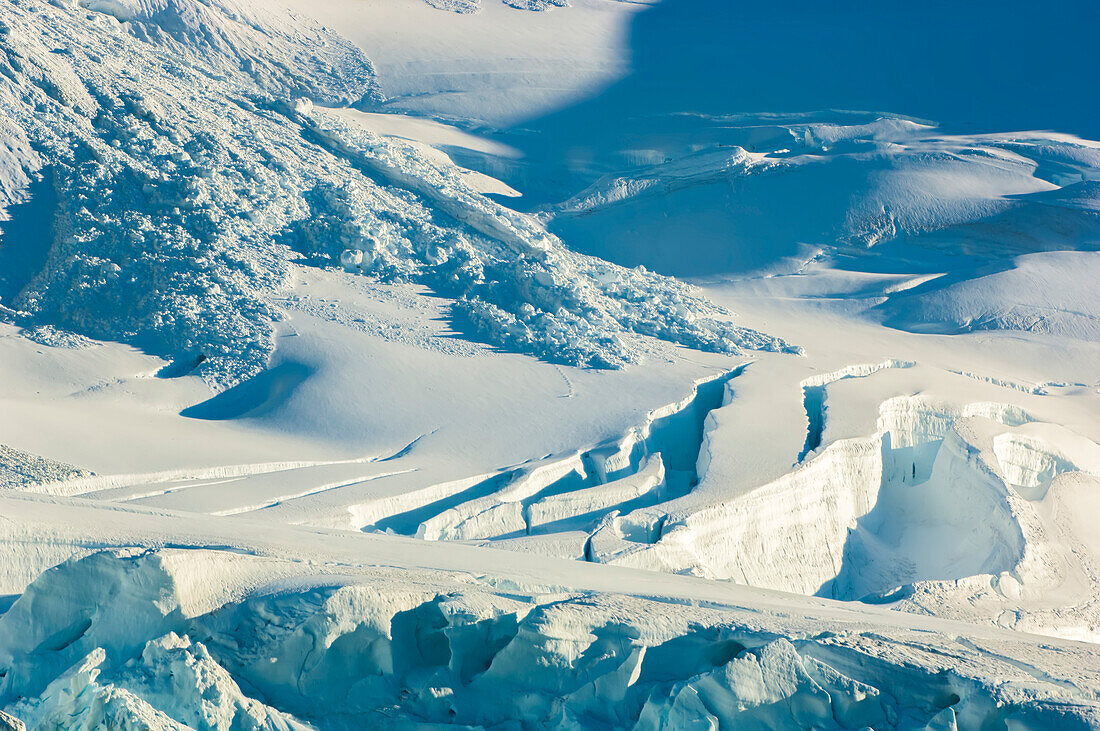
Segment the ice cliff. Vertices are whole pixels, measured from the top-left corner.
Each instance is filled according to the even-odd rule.
[[[0,701],[33,728],[217,729],[406,728],[442,724],[470,728],[630,728],[637,729],[814,727],[823,729],[1086,728],[1097,720],[1097,705],[1082,677],[1076,692],[1000,658],[1003,639],[986,638],[957,643],[942,635],[850,633],[829,619],[816,626],[792,617],[764,627],[752,613],[722,607],[706,608],[607,594],[532,595],[521,588],[493,589],[470,576],[346,568],[347,575],[305,577],[289,562],[215,551],[101,552],[44,573],[0,619]],[[1029,659],[1056,674],[1052,656],[1038,649]],[[222,579],[217,587],[202,579],[201,572]],[[936,654],[952,644],[950,661]]]

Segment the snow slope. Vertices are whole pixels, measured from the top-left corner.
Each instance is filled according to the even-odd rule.
[[[313,109],[312,101],[358,103],[375,93],[369,63],[324,29],[308,26],[315,37],[290,35],[279,25],[261,32],[263,17],[240,16],[235,5],[135,2],[88,6],[18,5],[7,10],[5,103],[38,147],[48,151],[56,208],[45,268],[13,289],[11,305],[38,321],[99,337],[130,341],[150,352],[195,365],[214,382],[232,385],[263,368],[280,314],[270,296],[287,290],[291,258],[344,265],[388,279],[419,281],[456,300],[453,309],[466,328],[498,344],[570,363],[617,367],[641,355],[619,336],[636,332],[720,352],[787,344],[735,325],[684,285],[640,271],[626,271],[570,252],[534,222],[486,199],[445,158],[421,155],[420,148],[364,131]],[[315,59],[305,51],[319,46],[331,56]],[[315,64],[324,62],[331,73],[314,74]],[[299,65],[284,72],[288,55]]]
[[[887,53],[871,75],[911,68],[913,93],[891,106],[892,85],[869,98],[843,70],[860,48],[824,55],[812,26],[845,37],[875,31],[895,10],[785,10],[706,2],[355,0],[21,0],[0,6],[0,543],[0,707],[32,728],[847,728],[1100,728],[1100,539],[1092,518],[1100,493],[1100,298],[1096,294],[1100,152],[1079,112],[1080,80],[1052,72],[1048,56],[1014,76],[1022,89],[1042,70],[1061,101],[1030,112],[989,86],[966,96],[921,85],[931,68],[975,69],[951,32],[918,69]],[[1007,9],[973,31],[992,55],[1017,31]],[[913,18],[893,34],[901,50],[928,26]],[[1060,131],[1010,131],[1016,121],[1043,118]],[[1051,42],[1047,16],[1035,22],[1034,48]],[[791,57],[744,56],[765,41]],[[1087,28],[1088,9],[1067,8],[1076,28]],[[958,17],[993,12],[980,3]]]
[[[315,18],[368,51],[386,98],[384,110],[435,116],[481,126],[504,126],[578,101],[626,75],[630,69],[629,25],[649,3],[594,0],[403,0],[376,2],[338,0],[322,3],[286,0],[285,4],[297,13]]]

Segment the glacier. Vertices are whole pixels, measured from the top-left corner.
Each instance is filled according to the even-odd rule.
[[[1095,9],[1071,2],[1062,23],[1013,3],[953,9],[972,35],[888,8],[756,7],[676,0],[9,0],[0,14],[0,729],[983,729],[1100,729],[1100,328],[1100,150],[1078,44],[1045,54],[1097,20]],[[1025,30],[1032,55],[1005,51]],[[860,40],[825,54],[830,38]]]
[[[974,727],[999,721],[1021,728],[1086,727],[1096,719],[1086,680],[1071,675],[1082,695],[1066,696],[1056,679],[1066,672],[1053,648],[1031,647],[1023,670],[999,653],[1022,650],[1019,640],[995,634],[964,641],[940,629],[893,630],[890,637],[851,630],[852,616],[777,616],[765,627],[735,604],[681,602],[486,580],[469,574],[418,569],[369,568],[338,562],[304,566],[290,559],[199,548],[98,552],[56,567],[31,584],[0,620],[4,649],[3,697],[38,696],[9,708],[35,726],[77,728],[250,728],[295,729],[366,724],[386,728],[429,723],[489,728],[514,723],[550,728],[715,726],[852,728],[874,724],[902,728]],[[948,648],[955,657],[949,672],[934,657]],[[992,685],[982,677],[991,662],[1003,679]],[[660,621],[638,621],[656,609]]]
[[[260,372],[273,347],[272,332],[280,316],[269,295],[285,290],[290,258],[336,263],[346,250],[366,258],[357,267],[380,278],[422,282],[455,300],[455,317],[493,343],[572,363],[615,368],[640,357],[620,334],[640,333],[721,352],[792,347],[774,338],[731,324],[721,311],[677,281],[621,269],[573,254],[535,224],[472,191],[453,167],[418,155],[418,150],[349,128],[339,120],[314,114],[314,103],[362,105],[377,94],[369,61],[330,32],[315,27],[294,36],[278,25],[262,32],[263,14],[254,8],[191,2],[117,2],[58,7],[49,4],[13,7],[5,20],[5,104],[30,145],[44,150],[16,172],[49,175],[55,192],[54,239],[44,269],[21,287],[9,306],[35,323],[47,323],[103,339],[127,340],[170,360],[197,361],[212,381],[232,385]],[[104,58],[115,58],[119,67],[105,69]]]

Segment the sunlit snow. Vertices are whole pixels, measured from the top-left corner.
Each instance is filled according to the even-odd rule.
[[[981,729],[1100,729],[1100,142],[1089,44],[1100,14],[1086,2],[1051,10],[983,0],[962,7],[745,3],[720,0],[2,0],[0,17],[0,731],[7,729]]]

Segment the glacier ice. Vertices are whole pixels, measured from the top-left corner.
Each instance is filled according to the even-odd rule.
[[[1100,727],[1096,642],[1100,640],[1100,436],[1095,427],[1099,146],[1057,131],[980,134],[879,112],[664,114],[660,111],[593,134],[591,147],[557,155],[541,129],[488,129],[460,109],[514,95],[478,119],[579,90],[536,86],[613,79],[619,51],[595,49],[634,8],[585,0],[394,0],[386,3],[232,0],[11,0],[0,5],[0,538],[0,728],[260,729],[431,728],[757,728],[1028,729]],[[407,13],[424,27],[399,53],[383,40]],[[391,113],[426,108],[456,111],[429,121]],[[350,18],[375,18],[381,31],[353,28]],[[630,83],[595,92],[614,102]],[[702,276],[694,286],[662,275]]]
[[[303,729],[365,724],[386,729],[437,723],[471,727],[612,728],[934,728],[951,716],[964,728],[1000,723],[1016,728],[1084,728],[1096,720],[1097,706],[1086,685],[1069,695],[1052,680],[1040,681],[1003,660],[981,640],[954,646],[952,660],[934,654],[954,640],[934,633],[896,636],[814,630],[790,618],[786,636],[759,624],[753,615],[718,607],[709,609],[606,594],[573,594],[553,600],[497,591],[458,575],[402,574],[391,570],[307,580],[291,562],[204,551],[107,552],[67,562],[32,584],[0,621],[1,702],[34,727],[168,729]],[[226,597],[189,575],[212,563],[233,567]],[[1030,660],[1057,674],[1056,656],[1037,649]],[[993,682],[989,664],[995,665],[1001,678]],[[68,586],[81,591],[56,592],[53,586]]]

